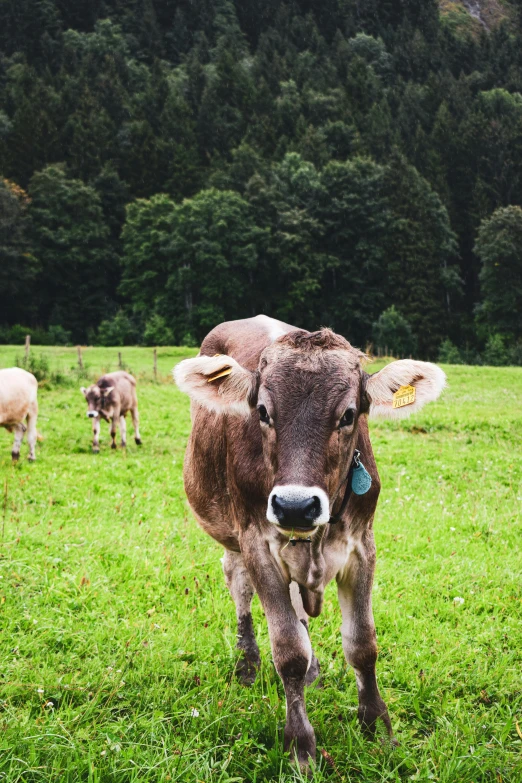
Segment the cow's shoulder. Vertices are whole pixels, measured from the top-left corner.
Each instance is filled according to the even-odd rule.
[[[205,356],[213,356],[217,354],[225,354],[231,356],[243,366],[252,371],[257,368],[259,357],[263,350],[277,339],[287,333],[298,329],[296,327],[264,315],[259,315],[251,318],[225,322],[214,328],[203,340],[200,353]]]

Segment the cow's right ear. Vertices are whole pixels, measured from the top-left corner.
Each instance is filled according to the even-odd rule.
[[[180,390],[188,394],[192,400],[212,411],[218,413],[228,413],[245,417],[249,416],[256,400],[258,385],[258,373],[250,371],[241,366],[235,359],[226,355],[210,356],[200,356],[180,362],[173,370],[173,376]]]
[[[87,390],[86,388],[82,386],[80,389],[81,393],[85,396],[83,397],[87,397]]]

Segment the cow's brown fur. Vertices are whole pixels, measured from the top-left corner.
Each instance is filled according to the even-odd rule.
[[[121,442],[122,447],[126,447],[126,426],[125,417],[129,411],[132,418],[136,444],[141,445],[139,425],[138,403],[136,389],[136,382],[133,376],[123,370],[103,375],[96,383],[87,388],[82,387],[81,391],[88,403],[87,415],[97,414],[92,418],[93,426],[93,452],[98,453],[99,447],[100,417],[111,424],[110,432],[112,440],[111,448],[116,449],[116,437],[117,427],[120,426]]]
[[[380,717],[392,735],[387,709],[378,691],[375,673],[377,646],[371,606],[371,593],[375,560],[373,520],[380,484],[368,433],[367,413],[371,401],[368,390],[377,387],[384,406],[388,369],[380,381],[371,381],[361,367],[362,354],[343,338],[326,329],[311,333],[262,317],[218,325],[203,341],[199,358],[180,363],[175,373],[178,385],[192,396],[193,427],[186,453],[184,475],[187,496],[198,521],[205,531],[226,548],[223,564],[227,583],[235,602],[238,622],[238,646],[245,654],[239,672],[250,682],[259,664],[259,652],[253,631],[250,610],[252,594],[257,591],[267,617],[275,666],[282,679],[287,699],[285,749],[293,748],[302,765],[315,755],[315,736],[304,709],[304,688],[320,671],[308,638],[308,617],[320,614],[325,584],[336,578],[343,617],[342,636],[345,655],[357,674],[360,723],[371,732]],[[331,514],[340,508],[355,446],[361,453],[361,460],[372,477],[372,488],[363,496],[353,494],[338,525],[320,524],[310,531],[311,542],[289,547],[289,531],[267,520],[267,501],[274,486],[296,486],[327,494]],[[412,361],[409,376],[436,377],[440,388],[431,398],[439,395],[444,375],[432,365]],[[340,422],[346,409],[354,410],[354,423],[343,427]],[[270,416],[270,424],[262,423],[256,407],[262,405]],[[208,383],[220,367],[231,369],[231,373]]]
[[[0,371],[0,426],[15,434],[12,452],[13,462],[19,459],[21,442],[26,431],[29,448],[29,460],[34,461],[36,457],[35,452],[35,446],[37,438],[37,423],[38,407],[37,396],[38,384],[36,378],[30,373],[20,368],[7,368]]]

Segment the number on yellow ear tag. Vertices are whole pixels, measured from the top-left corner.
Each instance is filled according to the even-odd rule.
[[[415,403],[416,391],[415,387],[409,385],[401,386],[393,395],[393,400],[392,405],[394,409],[403,407]]]
[[[232,367],[227,367],[222,370],[216,373],[215,373],[207,378],[207,383],[210,383],[222,377],[229,375],[232,371]]]

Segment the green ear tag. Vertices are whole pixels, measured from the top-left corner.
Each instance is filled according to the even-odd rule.
[[[359,464],[353,469],[352,476],[352,491],[358,495],[362,495],[369,491],[372,484],[372,480],[371,476],[365,468],[363,464],[359,462]]]

